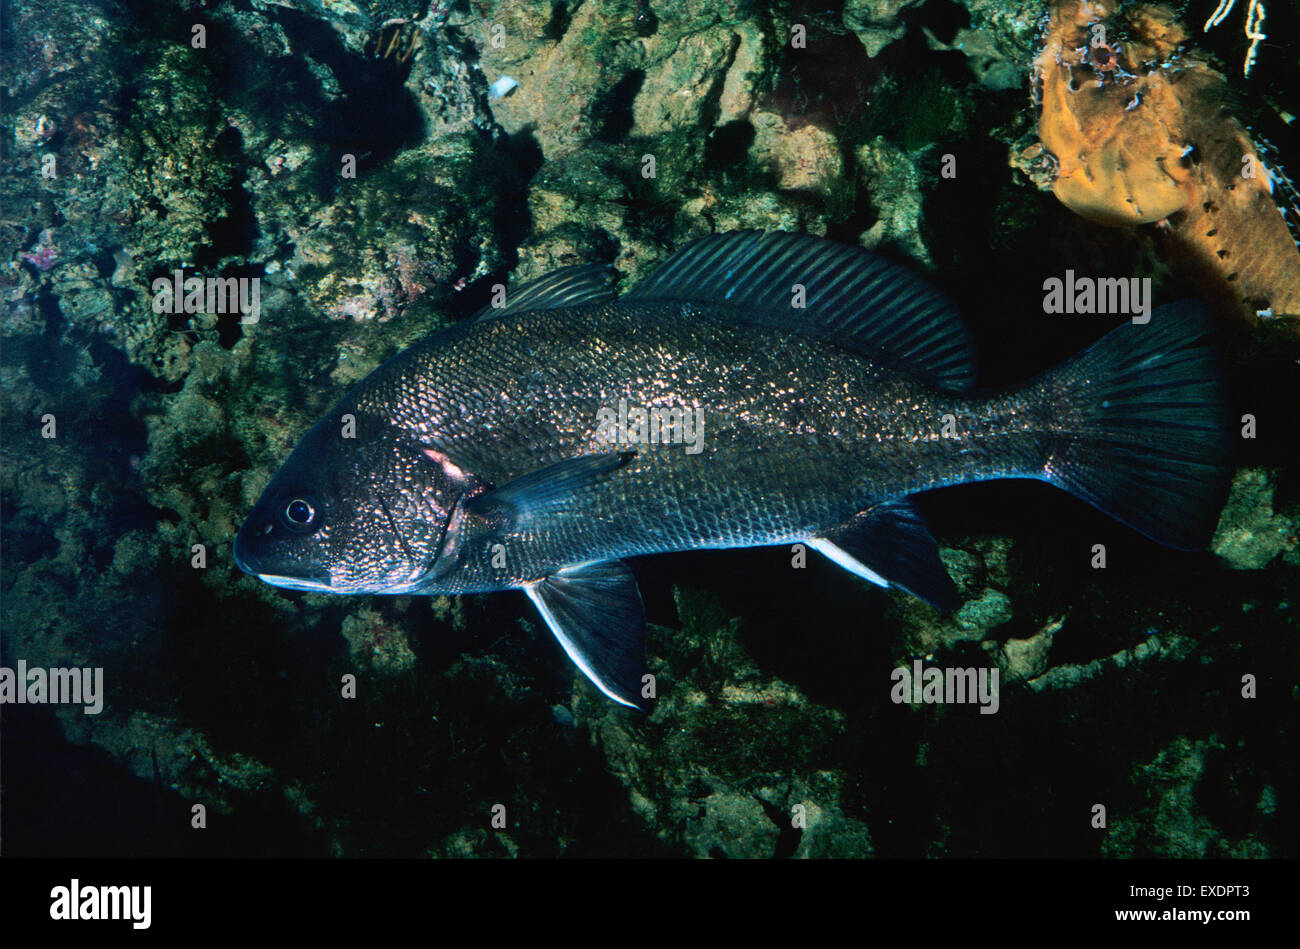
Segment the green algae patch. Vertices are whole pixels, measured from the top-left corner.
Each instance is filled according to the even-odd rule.
[[[182,46],[158,44],[153,55],[140,58],[153,64],[144,68],[122,137],[122,170],[115,180],[125,191],[133,222],[136,254],[162,262],[189,263],[197,259],[202,249],[211,243],[210,227],[230,215],[230,190],[236,183],[235,169],[240,153],[238,134],[226,130],[211,77],[198,52]]]

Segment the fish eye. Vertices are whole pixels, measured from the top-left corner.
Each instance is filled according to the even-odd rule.
[[[288,503],[284,510],[284,517],[289,524],[296,527],[309,527],[313,523],[316,513],[314,507],[308,502],[300,498],[295,498]]]

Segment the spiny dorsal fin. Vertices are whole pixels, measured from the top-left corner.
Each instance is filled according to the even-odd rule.
[[[623,299],[725,304],[736,307],[738,319],[812,333],[869,356],[882,357],[949,389],[966,390],[974,383],[975,364],[972,340],[959,314],[943,294],[919,277],[864,250],[805,235],[742,231],[703,237],[674,254]],[[805,288],[804,309],[792,308],[793,287],[798,284]]]
[[[479,311],[475,318],[486,319],[534,310],[551,309],[613,301],[615,294],[609,285],[613,267],[606,264],[590,264],[560,269],[525,284],[509,293],[504,306],[497,308],[489,306]]]

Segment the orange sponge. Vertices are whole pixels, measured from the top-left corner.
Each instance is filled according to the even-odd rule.
[[[1205,277],[1207,294],[1225,308],[1253,317],[1300,315],[1300,251],[1274,196],[1283,179],[1265,165],[1249,133],[1226,108],[1227,81],[1196,51],[1187,47],[1187,34],[1170,7],[1158,3],[1133,6],[1117,17],[1107,1],[1055,0],[1034,65],[1035,96],[1040,107],[1038,133],[1041,145],[1019,156],[1067,207],[1084,217],[1108,225],[1158,224],[1168,235],[1175,252]]]

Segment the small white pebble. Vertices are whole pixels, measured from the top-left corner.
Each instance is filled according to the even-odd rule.
[[[497,99],[502,98],[515,89],[518,85],[518,81],[509,76],[502,76],[491,84],[491,91],[492,97]]]

